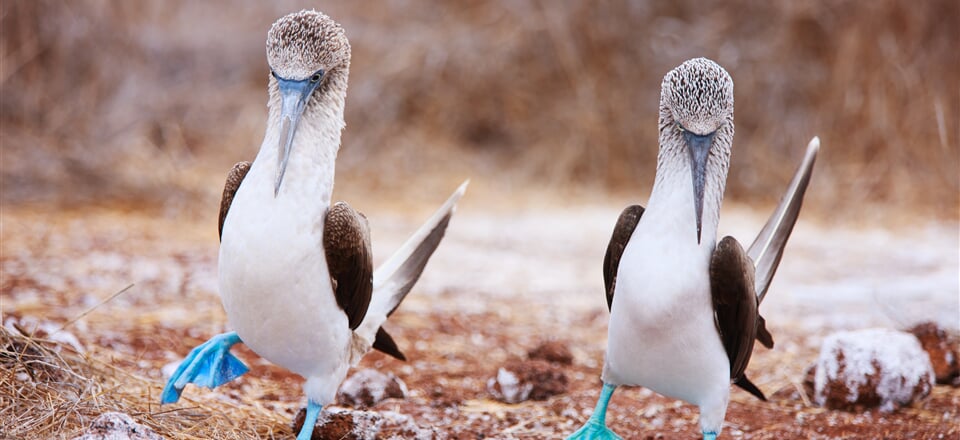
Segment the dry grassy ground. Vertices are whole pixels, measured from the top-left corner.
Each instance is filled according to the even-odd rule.
[[[83,355],[47,344],[32,346],[14,328],[0,333],[0,438],[71,438],[101,412],[123,410],[168,438],[292,438],[290,422],[303,403],[301,379],[243,349],[238,352],[253,370],[233,383],[212,391],[189,388],[178,405],[158,406],[162,367],[226,326],[216,289],[216,237],[212,218],[192,222],[154,213],[112,209],[77,212],[4,209],[2,312],[7,323],[18,317],[22,331],[32,331],[31,318],[67,327],[85,350]],[[607,320],[598,267],[618,201],[579,208],[527,208],[511,206],[481,210],[488,202],[465,200],[421,282],[388,325],[411,361],[403,363],[373,352],[360,364],[398,375],[411,391],[406,400],[389,399],[371,409],[409,414],[420,427],[434,427],[442,438],[560,438],[588,418],[597,396]],[[727,438],[765,439],[800,438],[954,438],[960,431],[960,389],[939,385],[927,400],[893,413],[832,411],[811,406],[801,386],[805,368],[814,361],[821,339],[831,330],[871,326],[902,327],[924,318],[950,326],[957,314],[956,249],[944,237],[956,242],[956,224],[928,224],[911,232],[836,228],[826,230],[812,217],[798,227],[768,301],[762,307],[778,344],[773,351],[758,349],[748,372],[771,399],[766,404],[734,390],[724,433]],[[561,367],[570,383],[566,392],[547,400],[508,405],[493,400],[485,384],[506,361],[526,357],[526,352],[549,338],[565,344],[574,355],[573,365]],[[625,438],[697,438],[696,408],[639,389],[625,389],[614,395],[609,422]],[[388,255],[424,216],[382,209],[369,202],[377,261]],[[735,205],[728,208],[723,229],[742,237],[757,229],[762,217]],[[135,286],[83,316],[84,312],[132,282]],[[876,251],[912,242],[911,253]]]

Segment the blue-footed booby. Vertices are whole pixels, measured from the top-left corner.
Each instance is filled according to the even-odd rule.
[[[747,252],[729,235],[717,243],[717,226],[729,166],[734,132],[733,80],[723,68],[711,60],[700,58],[689,60],[667,73],[663,80],[659,110],[659,151],[655,182],[646,209],[638,205],[627,207],[618,219],[603,261],[603,273],[610,316],[607,350],[602,374],[603,388],[596,408],[588,422],[569,439],[619,439],[605,424],[606,408],[617,385],[641,385],[661,394],[697,405],[700,410],[700,425],[704,439],[715,439],[720,432],[728,403],[731,382],[765,401],[764,395],[744,374],[756,339],[769,349],[774,343],[758,310],[796,222],[820,142],[814,138],[782,201]]]
[[[351,51],[342,27],[327,16],[317,11],[302,11],[279,18],[267,33],[266,52],[271,72],[269,79],[269,119],[263,143],[253,163],[239,162],[229,174],[222,196],[220,219],[219,286],[224,308],[233,331],[218,335],[191,351],[169,380],[161,396],[162,403],[176,402],[187,383],[214,388],[247,372],[247,367],[229,352],[231,346],[242,341],[257,354],[306,378],[304,391],[308,399],[306,419],[297,439],[310,439],[321,407],[331,403],[349,368],[372,348],[404,360],[404,356],[381,326],[414,285],[443,236],[457,202],[466,189],[466,181],[399,250],[374,272],[368,224],[365,216],[342,201],[331,206],[335,161],[340,145]]]

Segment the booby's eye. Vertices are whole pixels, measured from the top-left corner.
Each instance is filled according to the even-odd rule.
[[[319,82],[322,77],[322,72],[323,71],[315,73],[310,79],[310,83],[315,83]]]
[[[682,133],[687,131],[678,121],[676,124],[678,131]]]

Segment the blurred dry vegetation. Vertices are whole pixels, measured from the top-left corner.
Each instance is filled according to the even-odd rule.
[[[6,0],[2,2],[0,68],[2,141],[2,202],[6,204],[54,202],[59,205],[113,202],[163,206],[215,205],[225,172],[235,161],[253,158],[264,131],[267,72],[264,54],[265,32],[277,17],[306,6],[321,9],[343,24],[354,49],[340,175],[372,190],[391,191],[391,182],[444,180],[444,190],[466,176],[495,193],[528,188],[548,189],[592,188],[603,194],[629,194],[642,202],[655,172],[657,109],[660,81],[666,71],[692,56],[706,56],[726,67],[735,80],[737,135],[728,198],[773,204],[814,134],[824,142],[808,206],[857,216],[866,206],[915,211],[920,216],[957,218],[960,199],[960,3],[955,0],[893,1],[770,2],[765,0],[625,2],[491,1],[428,2],[406,1],[317,3],[240,1],[192,2]]]

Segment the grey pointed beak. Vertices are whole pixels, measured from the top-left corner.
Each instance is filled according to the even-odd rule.
[[[281,128],[279,142],[278,167],[275,188],[275,198],[278,194],[282,183],[297,127],[301,116],[310,97],[320,82],[310,78],[298,81],[285,79],[275,75],[277,80],[281,99],[281,114],[280,118]]]
[[[704,135],[698,135],[688,131],[684,131],[683,134],[689,155],[693,184],[697,234],[697,241],[700,245],[702,232],[702,220],[704,192],[706,172],[706,167],[711,147],[715,132]]]

